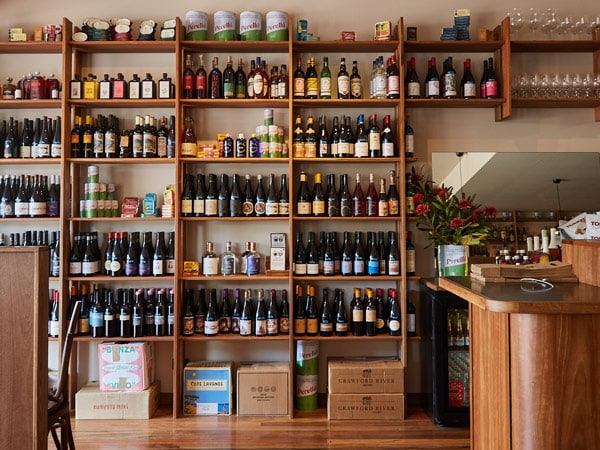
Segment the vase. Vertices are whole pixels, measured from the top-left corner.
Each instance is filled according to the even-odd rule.
[[[465,245],[439,245],[437,253],[438,263],[438,274],[440,277],[447,276],[468,276],[468,268],[469,246]]]

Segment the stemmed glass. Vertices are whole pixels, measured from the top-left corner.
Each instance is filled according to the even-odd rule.
[[[519,31],[523,26],[524,22],[521,12],[520,8],[513,8],[508,14],[510,21],[510,30],[511,34],[517,35]]]
[[[533,36],[535,36],[537,31],[540,27],[542,25],[542,21],[541,16],[538,9],[536,8],[530,8],[528,18],[527,25],[531,32]]]
[[[556,31],[560,35],[564,37],[570,34],[573,28],[574,24],[574,23],[573,19],[568,16],[566,16],[561,19]]]
[[[559,23],[556,11],[556,9],[552,8],[548,8],[544,13],[542,19],[542,23],[541,28],[543,33],[547,35],[548,39],[551,39],[553,33],[558,27]]]
[[[585,16],[580,16],[575,19],[573,28],[573,32],[577,37],[579,39],[585,39],[587,34],[591,32],[591,29],[588,18]]]

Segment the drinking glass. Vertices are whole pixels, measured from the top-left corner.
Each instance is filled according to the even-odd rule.
[[[572,96],[572,87],[573,83],[572,81],[572,77],[570,73],[566,73],[561,76],[561,86],[560,97],[563,98],[571,98]]]
[[[547,35],[548,39],[551,39],[559,24],[556,9],[552,8],[548,8],[544,13],[542,17],[542,21],[541,28],[543,33]]]
[[[562,78],[560,73],[554,73],[553,75],[552,73],[551,86],[551,97],[556,98],[560,98],[561,94]]]
[[[513,8],[508,14],[510,21],[510,32],[516,36],[521,28],[523,27],[524,22],[520,8]]]
[[[588,38],[588,35],[591,31],[589,20],[586,16],[578,16],[574,22],[573,29],[573,33],[577,39],[584,39]]]
[[[540,27],[542,23],[540,12],[537,8],[530,8],[528,16],[527,25],[532,34],[532,36],[536,36],[536,32]]]
[[[573,19],[569,16],[565,16],[560,19],[560,20],[559,24],[556,30],[557,34],[561,36],[562,39],[566,39],[570,38],[570,34],[573,27]]]
[[[581,98],[584,96],[583,85],[583,78],[581,74],[582,73],[573,73],[572,76],[572,94],[571,96],[575,98]]]
[[[592,73],[586,73],[583,77],[582,88],[583,92],[583,96],[586,98],[594,98],[595,95],[594,90],[594,77]]]

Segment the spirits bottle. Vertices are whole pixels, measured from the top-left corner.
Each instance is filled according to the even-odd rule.
[[[206,246],[206,250],[203,256],[202,265],[203,275],[208,276],[213,276],[219,274],[219,260],[218,256],[214,252],[213,248],[213,244],[211,241],[207,241]]]
[[[232,251],[232,245],[231,241],[226,241],[226,249],[224,253],[221,258],[221,275],[233,275],[237,274],[238,267],[238,263],[236,254]]]
[[[317,99],[319,94],[318,83],[318,76],[315,65],[315,59],[311,56],[308,63],[307,70],[305,76],[305,98],[310,99]]]

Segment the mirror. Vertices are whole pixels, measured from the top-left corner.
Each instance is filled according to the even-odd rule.
[[[493,205],[500,211],[546,211],[589,212],[600,211],[600,154],[593,152],[557,153],[526,153],[504,152],[491,153],[467,152],[463,153],[432,153],[432,178],[436,183],[454,187],[454,192],[459,194],[461,186],[467,195],[476,195],[476,201],[483,205]]]

